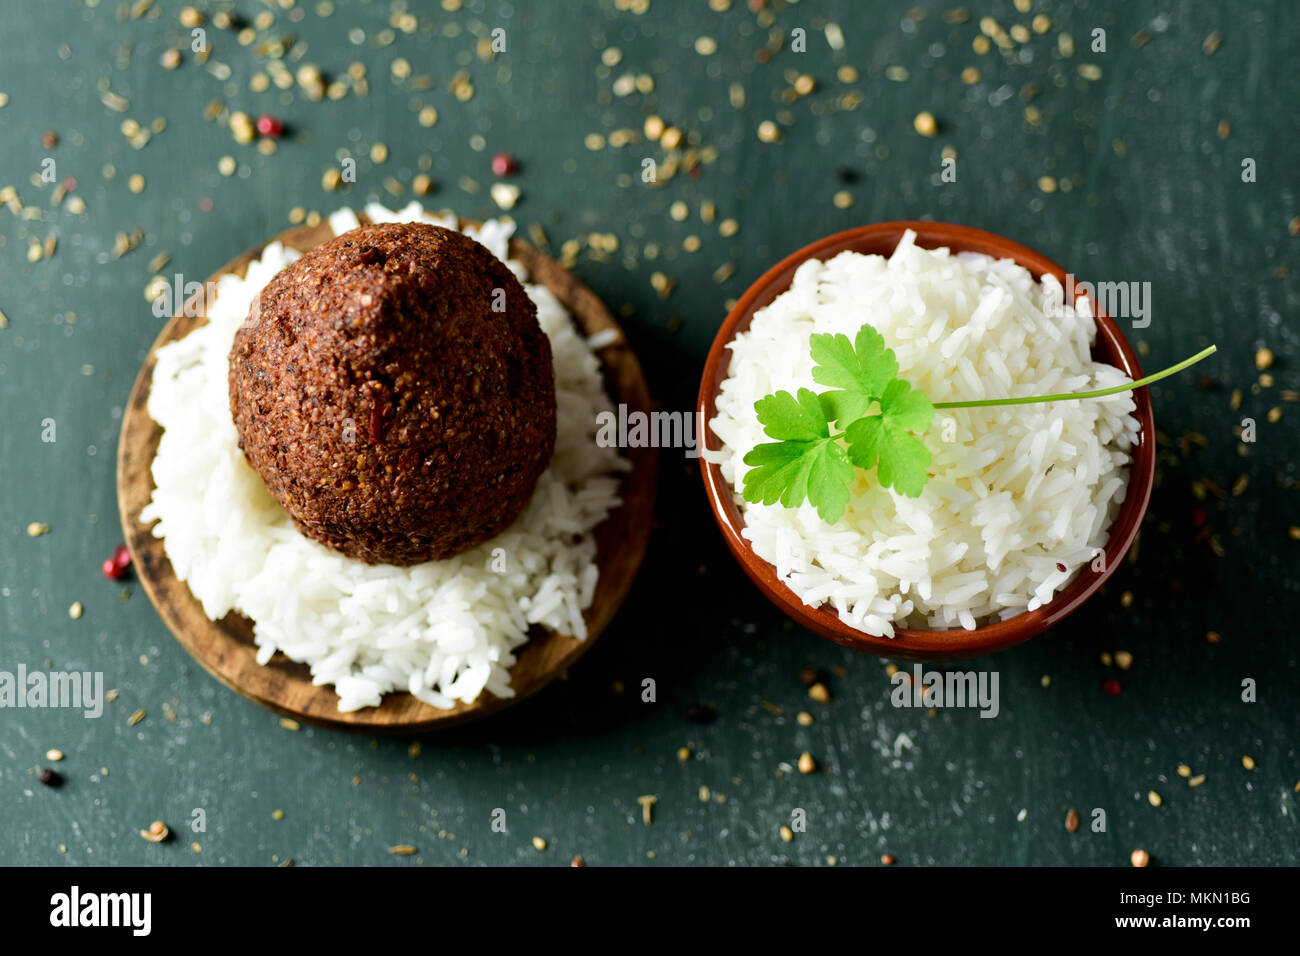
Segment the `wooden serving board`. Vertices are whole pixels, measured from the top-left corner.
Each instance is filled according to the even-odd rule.
[[[159,347],[183,338],[206,321],[204,316],[186,316],[183,308],[167,324],[150,349],[137,378],[124,413],[118,449],[117,476],[119,507],[126,542],[144,590],[175,637],[208,672],[232,689],[282,715],[321,726],[361,732],[414,735],[491,715],[533,694],[564,673],[598,637],[622,603],[647,548],[653,511],[657,449],[628,449],[633,469],[622,477],[622,505],[595,530],[600,573],[592,604],[584,614],[588,635],[585,641],[548,631],[533,637],[518,653],[509,679],[516,696],[502,699],[486,692],[473,702],[444,710],[427,705],[406,692],[387,693],[379,706],[348,713],[339,713],[333,687],[313,685],[308,667],[278,654],[265,666],[257,664],[251,622],[234,612],[217,622],[210,621],[186,584],[177,578],[162,543],[138,517],[154,491],[151,468],[163,429],[151,418],[146,407]],[[529,282],[545,285],[562,301],[586,336],[611,329],[619,334],[614,343],[599,350],[607,391],[614,403],[649,413],[651,400],[639,363],[615,321],[598,297],[555,261],[522,239],[511,239],[509,253],[529,270]],[[292,228],[274,239],[302,253],[334,236],[327,220],[316,225]],[[243,277],[250,262],[257,260],[269,242],[240,255],[218,271],[210,281],[230,272]]]

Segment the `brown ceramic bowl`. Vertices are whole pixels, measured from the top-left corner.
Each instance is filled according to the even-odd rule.
[[[745,523],[719,467],[701,459],[701,473],[711,507],[728,546],[749,576],[772,601],[797,623],[844,646],[880,656],[913,661],[943,661],[967,659],[1009,648],[1030,639],[1069,615],[1095,593],[1120,563],[1137,534],[1148,505],[1153,485],[1155,457],[1153,412],[1146,387],[1134,391],[1140,436],[1133,450],[1128,490],[1105,545],[1105,570],[1099,573],[1086,567],[1044,607],[974,629],[924,630],[896,629],[894,638],[872,636],[843,624],[832,609],[807,607],[776,575],[774,567],[756,555],[740,532]],[[705,448],[718,451],[722,444],[706,425],[716,414],[715,400],[721,383],[727,377],[731,355],[725,346],[740,332],[747,330],[754,314],[789,288],[796,269],[808,259],[828,259],[845,250],[889,256],[907,228],[916,231],[918,246],[929,248],[945,246],[956,252],[982,253],[998,258],[1010,258],[1039,278],[1050,273],[1065,285],[1066,271],[1043,255],[1003,237],[973,228],[946,223],[904,221],[873,224],[832,235],[801,249],[774,266],[745,292],[724,322],[709,351],[696,410],[703,416]],[[1099,330],[1092,355],[1137,379],[1142,376],[1137,357],[1115,322],[1092,300]]]

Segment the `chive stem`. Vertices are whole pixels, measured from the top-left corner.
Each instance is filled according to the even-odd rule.
[[[1161,371],[1130,383],[1087,392],[1058,394],[1043,396],[1030,396],[954,402],[933,403],[934,409],[1007,406],[1104,397],[1142,387],[1176,373],[1200,361],[1217,351],[1216,346],[1212,345],[1199,353]]]

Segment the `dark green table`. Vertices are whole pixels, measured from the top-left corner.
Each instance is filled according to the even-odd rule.
[[[964,23],[945,3],[745,3],[576,3],[410,4],[414,22],[397,20],[390,4],[239,4],[257,35],[249,46],[208,20],[209,63],[195,63],[174,3],[56,2],[0,5],[1,177],[36,218],[0,211],[0,521],[0,669],[99,670],[118,695],[97,721],[68,710],[0,710],[0,863],[564,864],[579,853],[591,864],[874,864],[887,851],[902,864],[1124,864],[1139,846],[1159,864],[1294,864],[1297,851],[1297,554],[1296,406],[1281,394],[1297,382],[1295,105],[1300,37],[1288,2],[1148,3],[971,3]],[[144,353],[160,327],[142,293],[156,271],[197,280],[306,212],[394,197],[424,170],[439,187],[427,201],[472,216],[491,215],[489,157],[501,149],[519,159],[520,226],[541,225],[553,252],[580,241],[575,271],[621,315],[664,408],[690,408],[707,348],[731,300],[776,259],[823,234],[871,221],[928,217],[986,227],[1039,249],[1088,280],[1151,282],[1152,322],[1131,334],[1154,369],[1216,341],[1221,352],[1192,373],[1152,388],[1158,426],[1169,439],[1137,560],[1121,569],[1103,594],[1048,635],[983,663],[1001,674],[1001,716],[893,709],[883,661],[853,654],[792,626],[757,593],[726,553],[706,509],[694,462],[664,455],[656,533],[644,569],[618,620],[566,681],[502,718],[421,744],[282,728],[278,718],[216,684],[171,638],[136,584],[105,581],[99,567],[119,540],[113,462],[121,409]],[[364,63],[369,94],[310,102],[300,87],[253,92],[249,81],[267,68],[264,42],[287,35],[328,83]],[[709,160],[644,186],[641,159],[665,160],[662,143],[622,142],[655,114]],[[290,128],[273,156],[233,141],[230,128],[203,116],[212,99],[252,115],[277,114]],[[327,194],[321,176],[345,154],[357,158],[357,184]],[[831,702],[812,702],[798,679],[805,665],[830,673]],[[85,211],[36,180],[48,156]],[[1254,354],[1265,345],[1276,354],[1272,386],[1260,385]],[[122,121],[150,128],[157,117],[167,125],[137,150]],[[178,838],[155,846],[137,832],[162,818]],[[504,28],[507,51],[485,63],[476,47]],[[808,829],[784,843],[778,829],[802,808]],[[984,15],[998,23],[990,53],[975,51]],[[912,126],[922,109],[937,117],[938,135],[924,138]],[[29,243],[57,237],[53,255],[29,262]],[[944,149],[956,150],[956,183],[939,179]],[[57,766],[63,787],[38,785],[35,767]],[[636,690],[647,676],[657,681],[658,703],[642,703]],[[1255,419],[1258,441],[1243,446],[1232,429]],[[139,231],[139,247],[115,256],[116,236]],[[638,797],[657,796],[652,826],[643,825]],[[686,719],[700,703],[717,709],[711,725]],[[185,43],[178,69],[162,68],[164,50]],[[1126,672],[1101,660],[1119,650],[1134,658]],[[811,94],[788,94],[802,73],[816,79]],[[1107,832],[1089,832],[1092,809],[1106,810]],[[676,284],[664,299],[651,284],[656,271]],[[804,750],[818,762],[815,774],[793,769]],[[1093,28],[1106,30],[1107,52],[1091,52]],[[763,121],[778,123],[779,143],[758,136]],[[1258,683],[1258,702],[1242,702],[1244,679]],[[274,23],[259,31],[252,17],[275,7]],[[828,22],[839,25],[843,49],[828,46]],[[1065,832],[1070,808],[1084,816],[1078,833]],[[491,828],[494,808],[506,811],[507,833]]]

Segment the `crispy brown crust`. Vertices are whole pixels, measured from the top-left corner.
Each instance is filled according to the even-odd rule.
[[[554,374],[549,340],[538,325],[535,307],[511,271],[480,244],[457,232],[422,223],[363,226],[316,247],[270,280],[234,339],[229,376],[231,409],[246,458],[301,532],[347,555],[371,563],[409,564],[452,556],[496,535],[520,515],[554,450],[556,423]]]

